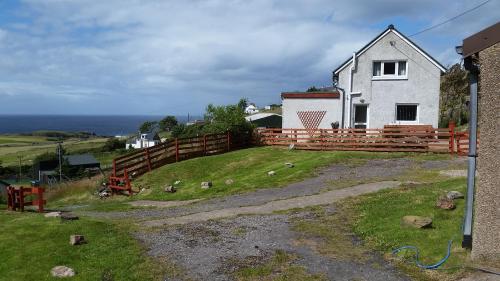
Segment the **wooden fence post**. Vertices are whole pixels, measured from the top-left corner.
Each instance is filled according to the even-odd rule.
[[[227,151],[230,151],[230,144],[231,138],[230,131],[227,131]]]
[[[203,139],[203,155],[206,155],[207,151],[207,138],[206,134],[204,134]]]
[[[179,160],[179,147],[178,138],[175,138],[175,152],[176,162],[180,161]]]
[[[39,187],[36,187],[36,192],[38,196],[37,195],[38,201],[38,211],[39,213],[43,213],[44,211],[43,203],[44,205],[43,198],[43,188]]]
[[[454,149],[455,141],[454,142],[455,134],[455,124],[452,120],[450,123],[449,121],[449,135],[450,133],[449,140],[449,150],[450,154],[452,154],[454,153]]]
[[[149,152],[149,148],[145,148],[144,152],[145,150],[146,159],[148,167],[148,170],[151,171],[152,169],[151,165],[151,161]]]

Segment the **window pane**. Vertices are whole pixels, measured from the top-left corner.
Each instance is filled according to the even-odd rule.
[[[354,122],[359,123],[366,123],[367,119],[367,106],[365,105],[355,105],[355,113]]]
[[[395,62],[385,62],[384,65],[384,75],[395,75]]]
[[[406,63],[405,61],[401,61],[399,62],[398,71],[398,75],[401,76],[406,76]]]
[[[396,112],[396,120],[399,121],[416,121],[417,113],[417,105],[397,105]]]
[[[381,62],[374,62],[373,65],[373,76],[380,76],[381,74]]]

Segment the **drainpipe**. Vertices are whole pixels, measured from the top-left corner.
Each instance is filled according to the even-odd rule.
[[[462,247],[465,248],[472,248],[472,233],[473,211],[474,197],[475,179],[477,148],[477,101],[478,99],[477,88],[479,69],[472,61],[472,57],[467,57],[464,61],[465,68],[469,71],[470,91],[470,101],[469,105],[470,109],[469,132],[469,146],[468,163],[467,186],[466,209],[464,221]]]
[[[348,114],[347,120],[348,122],[348,126],[346,127],[350,128],[351,126],[351,121],[352,101],[352,95],[359,95],[362,93],[360,92],[354,92],[352,91],[353,87],[353,74],[355,70],[356,72],[356,54],[357,53],[353,52],[352,60],[352,64],[349,70],[348,93],[347,99],[348,99],[349,108],[347,112]]]

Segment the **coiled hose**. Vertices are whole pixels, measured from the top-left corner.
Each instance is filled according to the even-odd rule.
[[[448,258],[449,258],[451,254],[451,250],[452,240],[449,240],[448,244],[447,253],[445,257],[435,264],[430,265],[426,265],[422,264],[419,260],[419,251],[417,247],[413,246],[403,246],[394,250],[393,250],[392,254],[394,255],[405,249],[410,249],[415,251],[415,262],[418,267],[425,269],[436,269],[446,262]]]

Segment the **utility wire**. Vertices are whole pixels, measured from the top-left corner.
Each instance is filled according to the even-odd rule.
[[[420,34],[433,29],[440,26],[452,21],[468,13],[477,9],[491,1],[492,0],[488,0],[486,1],[481,3],[476,6],[461,13],[449,19],[437,24],[422,30],[409,36],[410,37],[412,37]]]

